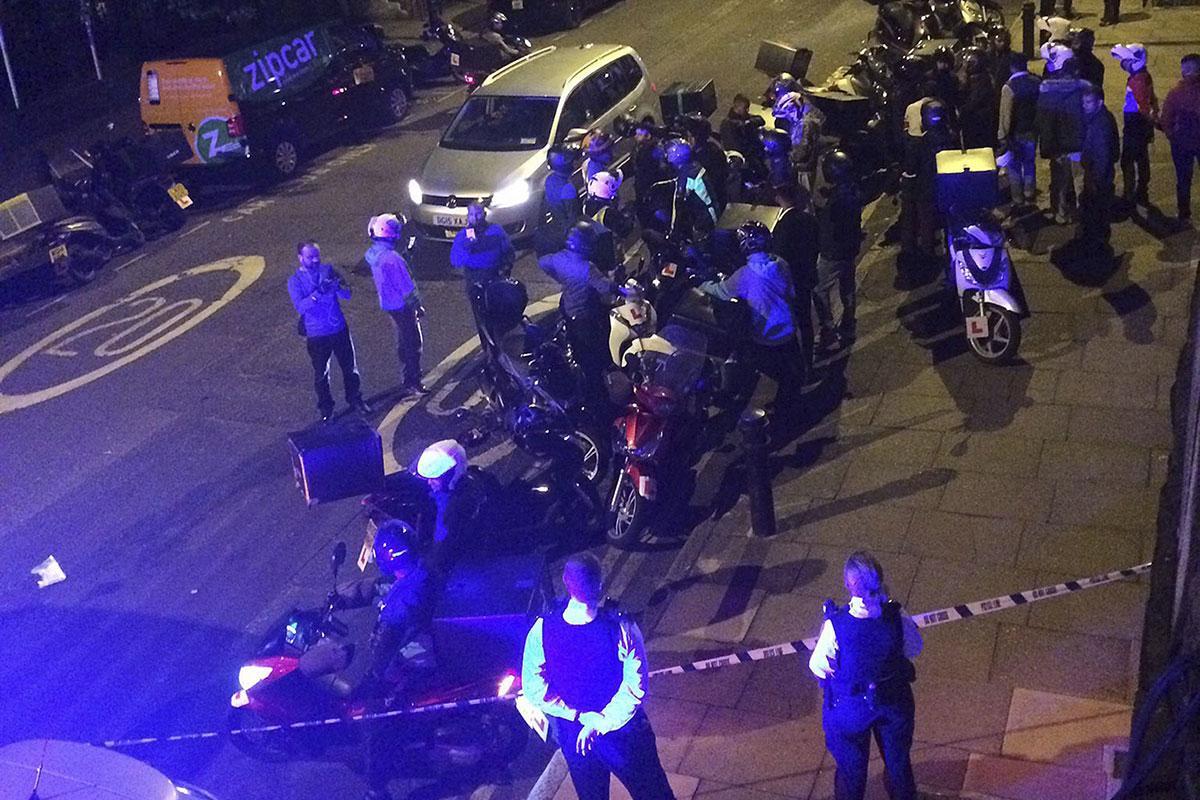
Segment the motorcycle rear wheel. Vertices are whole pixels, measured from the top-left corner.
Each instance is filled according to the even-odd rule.
[[[995,304],[985,304],[984,313],[988,323],[988,337],[968,337],[968,344],[973,354],[983,362],[993,364],[1005,364],[1015,360],[1021,341],[1020,319],[1012,312]]]
[[[640,542],[649,525],[653,502],[641,496],[628,472],[622,470],[618,476],[614,485],[609,506],[608,523],[606,530],[606,539],[610,544],[622,548],[634,546]]]
[[[594,487],[598,487],[604,481],[608,471],[611,454],[605,439],[587,426],[582,426],[569,435],[570,440],[581,452],[583,459],[581,467],[582,477]]]

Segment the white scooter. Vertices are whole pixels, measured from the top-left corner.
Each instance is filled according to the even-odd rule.
[[[945,215],[948,259],[947,287],[955,287],[969,347],[974,355],[986,363],[1007,363],[1016,359],[1021,340],[1021,319],[1028,315],[1016,273],[1007,250],[1003,231],[990,213],[998,201],[996,160],[990,147],[967,150],[948,150],[937,154],[937,195],[939,210]]]

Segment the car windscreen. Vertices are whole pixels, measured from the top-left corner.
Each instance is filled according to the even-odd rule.
[[[507,96],[498,95],[484,96],[476,95],[467,100],[441,139],[440,146],[452,149],[488,151],[512,151],[541,149],[547,143],[558,104],[558,98]]]

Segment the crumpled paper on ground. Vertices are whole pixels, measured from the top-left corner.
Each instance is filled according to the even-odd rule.
[[[44,588],[65,581],[67,576],[53,555],[50,555],[40,564],[31,569],[30,573],[38,578],[38,588]]]

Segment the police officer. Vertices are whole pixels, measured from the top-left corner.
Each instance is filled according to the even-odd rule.
[[[578,190],[572,180],[577,165],[578,149],[565,143],[559,143],[550,147],[547,154],[547,163],[550,169],[544,183],[542,217],[536,235],[536,252],[540,256],[555,252],[563,247],[567,232],[582,213]]]
[[[917,795],[910,757],[914,728],[914,702],[910,684],[916,678],[911,659],[921,652],[923,641],[915,624],[888,595],[881,566],[869,552],[857,551],[846,560],[843,574],[844,582],[851,603],[828,614],[808,666],[824,687],[823,725],[827,747],[836,762],[835,791],[836,800],[862,800],[865,794],[871,736],[875,737],[884,760],[891,800],[916,800]]]
[[[326,422],[332,419],[334,406],[329,383],[329,361],[335,356],[342,371],[346,401],[353,410],[365,415],[372,411],[362,397],[361,382],[350,332],[339,301],[351,297],[350,285],[330,265],[322,263],[319,245],[314,240],[300,242],[297,248],[299,265],[295,273],[289,277],[287,286],[294,308],[299,315],[298,330],[306,339],[306,347],[314,372],[314,383],[321,420]]]
[[[655,736],[642,705],[646,693],[648,674],[642,634],[634,622],[606,603],[603,607],[602,574],[598,559],[586,552],[568,559],[561,575],[568,595],[566,604],[536,620],[526,638],[521,679],[525,697],[548,717],[580,800],[609,800],[610,775],[615,775],[634,800],[675,800],[657,753]]]

